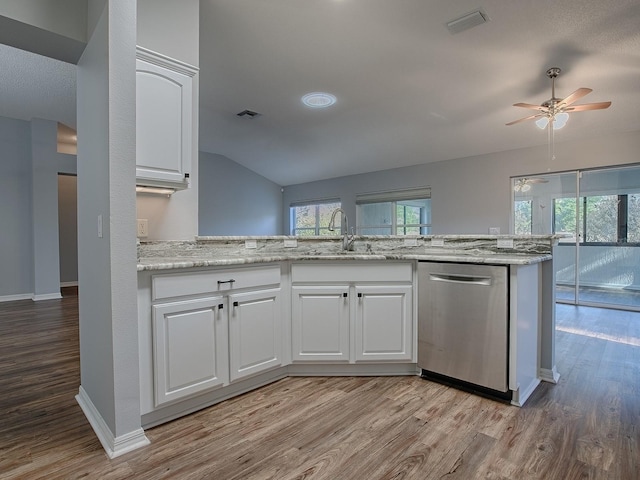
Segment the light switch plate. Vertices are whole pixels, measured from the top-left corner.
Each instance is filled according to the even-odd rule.
[[[513,239],[511,238],[500,238],[498,239],[497,240],[497,248],[513,248],[514,244]]]
[[[257,240],[245,240],[245,248],[248,249],[256,249],[257,247]]]

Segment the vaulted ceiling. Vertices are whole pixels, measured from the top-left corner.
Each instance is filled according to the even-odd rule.
[[[556,96],[563,97],[582,86],[594,91],[577,103],[612,101],[610,109],[573,113],[566,127],[558,132],[555,141],[574,140],[616,132],[640,130],[640,0],[484,0],[480,4],[470,0],[201,0],[200,43],[200,150],[223,155],[281,185],[285,185],[416,164],[459,158],[544,144],[548,137],[530,121],[508,127],[504,124],[531,113],[511,105],[517,102],[539,104],[551,97],[550,80],[544,75],[549,66],[563,69],[556,82]],[[0,45],[0,115],[28,119],[33,116],[54,119],[75,127],[75,66]],[[481,7],[490,21],[456,34],[449,33],[446,23]],[[337,104],[325,109],[311,109],[300,102],[303,95],[317,90],[334,94]],[[236,116],[246,108],[262,114],[256,118]]]

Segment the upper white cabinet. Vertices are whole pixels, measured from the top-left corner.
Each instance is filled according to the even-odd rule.
[[[136,176],[138,185],[163,186],[178,188],[188,188],[192,161],[195,130],[194,115],[197,110],[195,103],[197,97],[194,86],[194,77],[199,70],[195,67],[146,49],[137,46],[136,73]]]

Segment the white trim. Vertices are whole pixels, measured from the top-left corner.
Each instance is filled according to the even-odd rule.
[[[60,287],[71,287],[78,286],[78,281],[73,281],[71,282],[62,282],[60,283]]]
[[[50,300],[55,299],[61,299],[62,295],[58,291],[57,293],[43,294],[33,294],[31,298],[34,301]]]
[[[555,384],[557,384],[559,380],[560,376],[559,372],[557,370],[555,364],[552,369],[540,368],[539,371],[539,378],[543,381]]]
[[[85,390],[80,385],[78,394],[75,398],[82,410],[107,454],[110,460],[121,455],[150,444],[150,442],[144,433],[144,429],[140,428],[119,437],[114,437],[110,429],[92,402]]]
[[[7,302],[23,300],[30,300],[34,297],[32,293],[27,293],[29,294],[20,294],[10,295],[0,296],[0,302]]]
[[[527,387],[525,390],[521,391],[519,384],[517,390],[513,391],[513,395],[512,399],[511,404],[518,407],[522,407],[526,401],[531,395],[540,383],[541,383],[539,379],[534,379]]]
[[[151,64],[153,64],[182,74],[191,77],[195,76],[198,72],[199,68],[190,64],[181,61],[140,46],[136,46],[136,58]]]

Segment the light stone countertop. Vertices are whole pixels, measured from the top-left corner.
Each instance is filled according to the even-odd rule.
[[[271,263],[286,261],[374,261],[397,260],[431,261],[505,265],[527,265],[551,260],[553,248],[560,237],[555,235],[538,236],[484,235],[444,235],[440,236],[355,236],[354,251],[342,251],[342,238],[338,236],[315,237],[263,236],[196,237],[194,241],[160,241],[138,242],[138,271]]]
[[[528,254],[501,254],[485,255],[463,254],[435,254],[411,253],[403,254],[399,253],[391,254],[360,254],[352,252],[342,254],[321,254],[315,255],[295,254],[251,255],[232,257],[212,257],[208,258],[190,257],[152,257],[140,259],[137,266],[137,271],[178,269],[204,267],[242,265],[279,262],[284,261],[368,261],[407,260],[491,264],[498,265],[527,265],[552,260],[551,254],[536,255]]]

